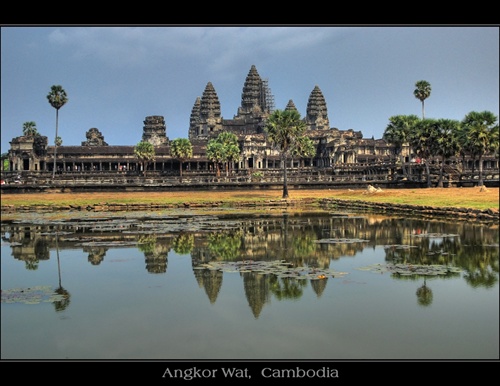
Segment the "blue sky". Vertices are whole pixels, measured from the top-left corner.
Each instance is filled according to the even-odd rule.
[[[89,129],[97,127],[109,145],[134,145],[141,141],[145,116],[164,115],[169,139],[187,138],[190,114],[196,98],[202,94],[208,82],[212,82],[220,101],[223,119],[232,119],[241,103],[243,85],[251,66],[255,65],[261,77],[268,81],[277,109],[284,109],[291,98],[301,115],[305,116],[309,95],[317,84],[326,100],[331,128],[360,130],[366,138],[381,138],[391,116],[413,114],[421,116],[421,102],[413,96],[416,80],[427,80],[433,89],[425,104],[425,115],[429,118],[446,118],[460,120],[471,111],[490,111],[499,115],[499,30],[497,26],[416,26],[412,27],[378,26],[289,26],[285,27],[167,26],[152,27],[112,26],[65,27],[61,26],[1,26],[1,153],[7,152],[11,138],[22,135],[23,122],[34,121],[40,134],[49,136],[50,145],[54,142],[56,113],[46,99],[52,85],[60,85],[67,91],[69,102],[59,110],[59,133],[65,145],[80,145]]]

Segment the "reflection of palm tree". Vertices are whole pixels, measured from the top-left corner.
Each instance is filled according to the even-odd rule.
[[[295,278],[287,277],[278,277],[273,275],[273,276],[269,278],[270,284],[270,290],[278,300],[291,299],[299,299],[303,294],[303,289],[308,283],[304,280],[300,280]]]
[[[58,246],[58,234],[56,231],[56,252],[57,256],[58,274],[58,287],[55,291],[58,295],[62,295],[63,298],[60,300],[54,301],[55,311],[62,311],[66,309],[69,305],[70,301],[70,294],[67,290],[62,287],[61,276],[60,262]]]
[[[178,236],[178,237],[174,239],[173,246],[174,251],[178,254],[189,254],[193,248],[194,246],[194,235],[190,234],[187,234],[183,233]]]
[[[420,287],[417,289],[416,293],[418,301],[418,304],[422,306],[427,306],[431,304],[433,299],[433,295],[432,290],[428,287],[426,285],[426,279],[424,276],[424,284]]]
[[[215,258],[225,260],[235,260],[239,258],[241,254],[240,249],[241,251],[242,237],[242,233],[240,229],[238,231],[226,233],[216,233],[209,235],[208,242],[208,248],[210,252]]]

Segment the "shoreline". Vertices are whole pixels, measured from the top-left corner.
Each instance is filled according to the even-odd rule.
[[[182,192],[137,192],[115,193],[111,192],[81,193],[41,193],[25,195],[3,194],[1,202],[2,221],[22,217],[22,213],[51,213],[56,215],[66,213],[100,213],[164,211],[190,210],[199,213],[218,212],[222,209],[256,213],[272,210],[302,211],[306,208],[318,210],[328,210],[340,207],[360,210],[375,211],[391,214],[401,213],[411,215],[455,218],[459,220],[466,220],[499,223],[499,188],[482,189],[474,186],[474,188],[447,188],[368,190],[289,190],[289,198],[283,200],[281,191],[224,191],[210,192],[204,191]]]

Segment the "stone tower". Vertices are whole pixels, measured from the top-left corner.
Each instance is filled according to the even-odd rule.
[[[322,92],[321,92],[320,88],[316,85],[312,91],[309,98],[307,106],[307,110],[305,120],[309,130],[325,130],[330,129],[328,116],[326,102]]]
[[[144,121],[142,141],[151,143],[155,146],[159,146],[168,143],[168,138],[166,135],[166,126],[165,121],[163,116],[147,116]]]
[[[197,98],[193,107],[190,118],[189,138],[206,138],[215,136],[222,132],[223,130],[220,104],[218,96],[212,83],[208,82],[202,95],[201,99]]]
[[[87,141],[83,141],[81,144],[82,146],[86,146],[90,147],[95,146],[108,146],[108,144],[104,141],[104,137],[100,131],[96,128],[92,128],[87,131],[86,135]]]
[[[293,101],[293,100],[290,99],[288,102],[286,108],[285,106],[285,111],[288,111],[293,110],[298,111]]]
[[[188,134],[188,138],[193,139],[199,136],[200,135],[199,131],[200,127],[199,126],[200,118],[201,98],[197,97],[193,106],[190,117],[190,121]]]
[[[237,117],[243,119],[249,116],[254,118],[261,117],[269,112],[266,102],[266,91],[262,80],[254,64],[252,65],[244,83],[242,94],[241,106],[238,110]]]

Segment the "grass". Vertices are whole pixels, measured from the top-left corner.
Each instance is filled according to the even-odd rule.
[[[194,203],[199,204],[206,203],[221,202],[229,205],[240,202],[260,202],[282,199],[282,190],[214,191],[173,192],[107,192],[85,193],[43,193],[7,194],[1,193],[1,206],[7,205],[16,207],[23,206],[87,206],[101,203],[114,204],[173,204]],[[371,193],[366,190],[335,189],[305,190],[289,190],[289,200],[332,198],[347,200],[358,200],[363,201],[445,207],[461,207],[484,210],[489,209],[499,210],[499,188],[488,188],[483,191],[477,187],[468,188],[435,188],[413,189],[389,189]]]

